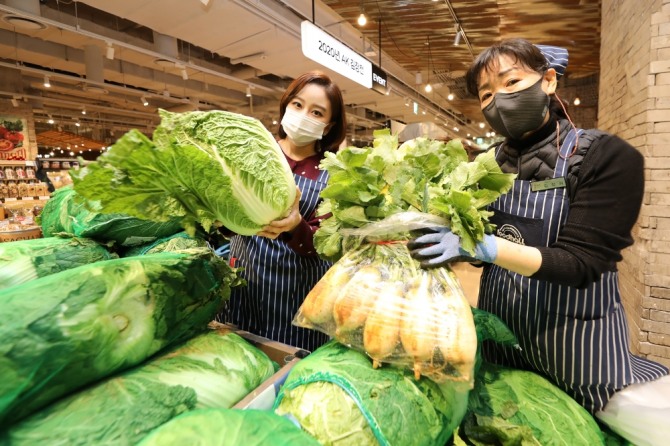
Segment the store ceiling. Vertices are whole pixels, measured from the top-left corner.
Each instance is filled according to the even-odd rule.
[[[255,116],[275,131],[279,98],[292,78],[310,69],[324,69],[301,53],[300,23],[307,18],[384,69],[389,74],[391,90],[387,96],[370,90],[329,71],[345,92],[351,137],[367,137],[390,119],[406,123],[433,121],[447,130],[452,137],[479,136],[481,116],[476,100],[465,97],[463,75],[476,54],[504,37],[525,37],[535,42],[568,47],[571,57],[569,75],[573,77],[591,76],[599,71],[600,0],[453,0],[449,1],[361,0],[210,0],[0,0],[0,100],[24,100],[33,106],[40,130],[68,131],[108,143],[131,127],[150,132],[158,122],[158,107],[176,111],[222,109]],[[428,94],[416,82],[416,73],[436,87]],[[362,29],[355,24],[362,6],[370,22]],[[454,46],[456,22],[463,31],[459,46]],[[406,105],[408,99],[419,103],[418,113]],[[43,87],[45,73],[49,75],[51,88]],[[57,123],[45,124],[49,114]],[[82,126],[73,127],[77,118]],[[248,86],[252,97],[245,96]]]

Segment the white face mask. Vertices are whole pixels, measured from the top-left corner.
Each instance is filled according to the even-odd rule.
[[[295,111],[295,110],[287,108],[281,122],[281,124],[288,137],[293,141],[296,146],[304,146],[322,138],[327,123],[321,122],[301,113]]]

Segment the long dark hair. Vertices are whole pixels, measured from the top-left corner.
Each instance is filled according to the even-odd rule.
[[[505,55],[526,67],[542,75],[549,67],[547,60],[538,47],[524,39],[514,38],[504,40],[489,47],[479,54],[468,70],[465,77],[467,90],[470,94],[476,97],[478,96],[478,84],[479,78],[482,72],[497,68],[500,55]],[[556,95],[552,94],[550,97],[550,109],[560,117],[567,118],[562,108]]]
[[[346,113],[343,99],[341,91],[337,85],[333,82],[329,76],[319,71],[311,71],[301,75],[295,79],[293,81],[286,90],[280,101],[280,122],[284,115],[288,104],[307,84],[315,84],[324,87],[327,96],[330,102],[332,114],[331,118],[334,123],[328,132],[321,140],[317,141],[317,148],[320,151],[330,151],[335,152],[346,136]],[[286,133],[280,124],[278,133],[281,139],[286,138]]]

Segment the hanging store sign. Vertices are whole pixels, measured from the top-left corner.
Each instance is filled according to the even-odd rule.
[[[388,90],[387,79],[387,75],[381,68],[374,64],[372,66],[372,90],[380,93],[385,95]]]
[[[301,23],[301,29],[302,51],[305,56],[345,77],[362,85],[367,88],[373,88],[372,75],[372,63],[307,20]]]

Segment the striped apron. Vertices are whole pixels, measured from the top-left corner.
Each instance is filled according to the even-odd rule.
[[[605,272],[598,281],[583,289],[532,279],[491,264],[484,268],[480,284],[479,307],[500,317],[518,337],[521,350],[502,347],[489,341],[483,345],[483,355],[489,361],[518,368],[534,370],[550,379],[592,413],[602,409],[614,392],[630,384],[653,380],[666,374],[667,370],[659,364],[632,355],[629,351],[628,327],[619,292],[617,272]],[[556,239],[569,213],[569,198],[564,187],[560,187],[534,192],[530,181],[516,180],[511,190],[492,205],[497,236],[528,246],[550,246]],[[553,179],[564,178],[567,173],[567,157],[575,143],[575,131],[571,130],[562,144]]]
[[[293,326],[292,321],[305,297],[332,264],[316,257],[307,257],[296,254],[283,240],[254,236],[232,236],[230,256],[235,259],[235,266],[244,268],[242,275],[247,280],[247,285],[233,290],[226,312],[226,322],[234,324],[243,330],[283,343],[307,350],[313,351],[329,339],[328,335],[312,330]],[[327,171],[321,171],[316,181],[294,174],[295,181],[302,194],[299,205],[300,214],[306,218],[313,214],[319,202],[319,194],[326,185],[328,177]]]

